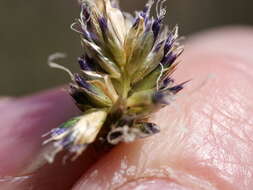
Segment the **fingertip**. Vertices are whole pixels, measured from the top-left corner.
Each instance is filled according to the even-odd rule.
[[[0,160],[1,164],[0,173],[0,189],[27,189],[31,187],[35,189],[59,189],[64,190],[70,189],[73,184],[81,175],[96,159],[97,152],[90,148],[86,151],[84,155],[74,162],[67,161],[64,165],[63,162],[63,153],[56,157],[54,162],[51,164],[47,164],[44,153],[46,147],[42,145],[43,140],[42,135],[46,133],[51,129],[56,127],[63,122],[72,117],[80,114],[73,101],[65,89],[61,88],[39,93],[26,97],[14,99],[6,102],[0,106],[1,116],[0,114],[1,128],[0,136],[1,140],[0,149]]]
[[[1,108],[1,107],[7,104],[13,100],[13,98],[11,97],[5,96],[1,96],[0,99],[0,110]]]
[[[63,89],[54,89],[27,97],[5,101],[0,107],[1,113],[0,117],[1,125],[1,132],[0,137],[2,142],[0,146],[0,154],[1,168],[0,175],[3,176],[16,174],[22,170],[29,164],[36,154],[42,149],[41,144],[43,140],[41,136],[49,130],[57,126],[65,120],[78,114],[79,112],[68,94]]]
[[[216,28],[198,33],[190,37],[186,45],[186,50],[183,57],[187,58],[193,54],[198,54],[199,56],[203,54],[207,54],[215,56],[234,56],[239,58],[243,60],[247,60],[252,61],[252,60],[253,28],[252,26],[225,26],[227,27]]]
[[[183,65],[179,66],[174,76],[179,82],[194,78],[176,102],[176,106],[171,105],[158,113],[155,119],[162,126],[162,133],[143,140],[139,140],[129,144],[121,144],[100,160],[79,182],[76,189],[88,187],[92,190],[117,188],[129,181],[133,181],[140,178],[157,177],[171,179],[175,182],[196,189],[243,189],[250,188],[250,185],[241,186],[244,180],[253,185],[252,179],[240,173],[252,157],[253,152],[251,141],[244,132],[252,133],[251,122],[253,93],[252,88],[252,67],[253,57],[251,53],[253,49],[253,30],[249,28],[226,28],[197,36],[188,42],[185,53],[182,59]],[[195,88],[194,92],[190,94],[191,88]],[[246,172],[253,173],[249,167]],[[174,108],[179,106],[179,111]],[[236,164],[231,165],[231,160]]]

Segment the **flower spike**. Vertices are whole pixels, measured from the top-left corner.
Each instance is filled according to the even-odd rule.
[[[164,106],[169,104],[169,100],[183,89],[184,83],[176,84],[171,75],[175,70],[178,63],[177,59],[181,54],[183,49],[179,42],[178,33],[178,25],[171,31],[163,22],[166,11],[164,7],[165,0],[149,0],[142,11],[138,12],[135,17],[128,13],[121,11],[117,0],[82,0],[80,17],[70,27],[80,35],[83,51],[83,55],[78,58],[77,62],[80,67],[80,73],[73,74],[67,69],[52,62],[50,66],[62,69],[68,72],[71,77],[72,81],[69,88],[69,92],[78,107],[84,113],[80,116],[72,119],[49,132],[49,137],[44,143],[51,147],[49,152],[46,156],[50,163],[53,161],[56,154],[64,149],[74,154],[74,159],[78,157],[86,148],[90,144],[102,139],[107,143],[115,145],[121,142],[131,142],[138,138],[142,138],[155,134],[159,131],[159,127],[155,124],[148,121],[151,114]],[[151,15],[151,9],[155,3],[157,13],[155,17]],[[60,54],[57,58],[61,58]]]

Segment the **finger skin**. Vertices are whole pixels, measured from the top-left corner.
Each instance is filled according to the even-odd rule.
[[[87,153],[89,156],[84,155],[75,162],[68,162],[63,165],[62,162],[62,157],[58,157],[53,164],[50,165],[45,163],[42,141],[43,141],[42,135],[49,131],[51,129],[56,127],[63,122],[72,117],[80,114],[73,101],[66,91],[62,88],[59,89],[51,90],[28,97],[0,102],[0,119],[1,123],[0,127],[1,131],[0,136],[1,141],[0,146],[0,190],[25,190],[29,189],[44,190],[48,190],[52,189],[57,190],[69,190],[73,184],[81,175],[95,160],[94,156],[96,153],[90,148]]]
[[[189,189],[200,190],[253,190],[253,143],[252,139],[253,133],[253,92],[252,88],[253,80],[253,28],[231,28],[229,29],[222,29],[198,35],[188,42],[185,53],[182,59],[183,64],[178,67],[175,77],[178,82],[193,79],[173,104],[156,114],[154,118],[162,128],[162,132],[152,137],[127,144],[122,144],[116,147],[89,170],[77,184],[74,189],[104,190],[115,189],[134,189],[134,187],[128,188],[128,182],[136,182],[136,188],[140,179],[163,178],[169,183],[175,183]]]
[[[0,154],[0,160],[2,164],[0,175],[10,175],[18,173],[21,169],[28,158],[32,157],[37,150],[41,148],[42,137],[41,136],[45,133],[51,128],[55,127],[65,120],[63,119],[73,116],[77,112],[73,106],[71,105],[72,103],[65,94],[63,90],[58,91],[54,90],[40,95],[36,95],[33,97],[28,97],[14,100],[6,104],[1,107],[1,113],[0,117],[1,123],[1,132],[0,137],[2,141],[0,145],[0,153],[11,152],[11,154]],[[20,155],[28,156],[24,160]],[[13,165],[13,159],[17,159],[14,163]],[[13,148],[17,148],[14,152]],[[21,144],[23,148],[19,146]],[[64,101],[67,99],[69,101]],[[65,103],[63,104],[63,100]]]

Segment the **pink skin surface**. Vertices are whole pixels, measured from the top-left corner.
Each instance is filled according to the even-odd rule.
[[[249,28],[227,28],[199,34],[190,38],[186,45],[185,54],[180,58],[183,62],[179,66],[174,76],[178,82],[193,79],[171,105],[160,111],[152,118],[161,126],[162,132],[150,138],[138,140],[132,143],[119,145],[103,156],[98,156],[99,150],[90,149],[86,152],[75,162],[68,162],[63,166],[61,156],[51,165],[43,165],[44,161],[43,156],[42,135],[70,117],[80,114],[68,94],[62,90],[53,90],[23,98],[0,101],[1,140],[0,149],[0,190],[25,190],[29,189],[42,190],[87,190],[148,190],[253,190],[253,120],[252,116],[253,110],[253,30]]]

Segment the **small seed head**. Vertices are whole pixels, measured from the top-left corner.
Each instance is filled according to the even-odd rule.
[[[79,33],[83,50],[83,54],[77,61],[80,66],[80,73],[73,74],[68,70],[64,68],[71,76],[72,81],[70,85],[69,92],[75,101],[77,105],[83,113],[83,115],[70,120],[50,132],[50,138],[44,143],[53,145],[54,149],[48,157],[52,161],[55,154],[64,149],[74,153],[76,157],[82,153],[88,145],[100,138],[106,139],[107,143],[114,144],[121,142],[131,142],[138,138],[146,137],[159,132],[159,127],[148,121],[150,114],[168,104],[167,98],[173,96],[183,89],[184,82],[175,86],[171,75],[175,70],[177,63],[177,58],[181,54],[183,49],[178,40],[178,26],[171,30],[163,24],[163,20],[166,12],[163,6],[164,1],[156,1],[156,9],[157,17],[150,16],[152,7],[155,3],[153,0],[149,1],[143,10],[138,12],[135,17],[128,13],[122,11],[119,7],[117,1],[105,0],[83,0],[81,3],[81,10],[80,17],[75,23],[71,25],[72,29]],[[59,68],[63,67],[52,64],[51,65]]]

